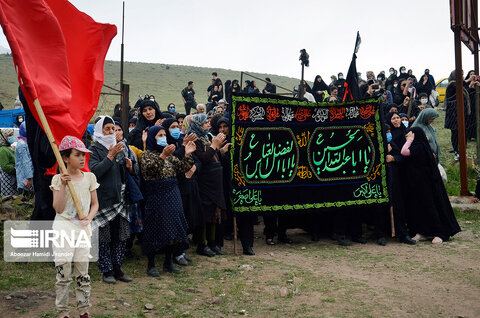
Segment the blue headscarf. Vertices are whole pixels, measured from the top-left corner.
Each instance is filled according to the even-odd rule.
[[[165,128],[161,126],[153,126],[149,128],[147,135],[146,145],[146,149],[152,151],[163,152],[164,147],[157,144],[156,136],[160,130],[165,130]]]
[[[198,139],[199,139],[205,144],[209,143],[208,135],[208,131],[202,128],[202,127],[205,123],[207,119],[207,115],[205,114],[197,114],[192,117],[189,128],[187,132],[187,134],[191,133],[192,132],[196,134]]]

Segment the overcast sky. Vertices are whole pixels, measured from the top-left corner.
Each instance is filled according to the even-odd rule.
[[[346,75],[353,51],[356,33],[360,31],[362,41],[357,61],[357,68],[364,77],[366,70],[373,70],[375,74],[392,66],[397,69],[402,65],[412,69],[417,78],[428,67],[436,79],[447,77],[454,66],[453,33],[450,28],[449,0],[404,0],[400,1],[368,0],[363,1],[343,0],[328,1],[322,0],[259,0],[255,1],[199,0],[127,0],[125,18],[125,59],[129,61],[214,67],[300,77],[299,49],[305,48],[310,56],[310,67],[306,69],[305,78],[312,81],[316,74],[322,75],[325,80],[341,71]],[[99,22],[117,24],[118,34],[112,43],[107,59],[120,60],[122,0],[71,0],[73,4]],[[473,58],[466,46],[462,45],[464,71],[473,69]],[[7,46],[7,42],[2,32],[0,39],[0,45]]]

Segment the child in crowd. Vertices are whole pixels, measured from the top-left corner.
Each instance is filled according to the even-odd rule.
[[[79,138],[71,136],[66,136],[62,139],[59,149],[67,168],[67,173],[54,175],[50,188],[53,192],[53,207],[57,213],[52,227],[55,231],[75,232],[75,240],[79,239],[82,231],[87,228],[87,235],[91,235],[90,223],[95,216],[99,208],[96,190],[99,186],[93,173],[81,171],[85,164],[85,153],[90,152]],[[90,247],[73,247],[68,244],[63,248],[53,248],[53,252],[60,256],[55,256],[56,276],[56,306],[60,317],[69,317],[69,287],[72,281],[72,261],[73,263],[73,273],[76,279],[76,289],[77,307],[80,313],[80,318],[88,318],[88,312],[90,305],[90,294],[91,290],[90,279],[88,272]],[[72,182],[81,206],[84,216],[80,221],[71,195],[66,188],[68,180]],[[69,257],[65,254],[74,254]]]

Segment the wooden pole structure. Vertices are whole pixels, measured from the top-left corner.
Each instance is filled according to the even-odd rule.
[[[460,196],[469,196],[467,171],[466,150],[465,122],[464,109],[463,79],[462,68],[461,43],[461,9],[460,0],[455,0],[454,4],[455,6],[456,25],[454,27],[455,64],[456,86],[457,121],[459,156],[460,154],[460,175],[461,183]]]
[[[395,230],[394,221],[393,206],[391,206],[390,209],[390,215],[391,231],[391,236],[394,237],[395,237]]]
[[[238,255],[238,251],[237,234],[237,227],[236,216],[234,216],[233,219],[233,231],[234,239],[233,237],[234,243],[234,255]]]
[[[63,161],[57,145],[53,136],[47,120],[44,113],[40,103],[38,99],[35,99],[33,103],[40,119],[42,125],[49,141],[55,156],[61,173],[65,174],[67,171],[64,161]],[[73,200],[79,219],[83,219],[85,217],[80,204],[74,188],[72,182],[68,181],[67,186],[69,190]],[[85,231],[90,235],[88,228],[84,227]]]

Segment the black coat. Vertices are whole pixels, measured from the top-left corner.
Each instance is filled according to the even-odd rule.
[[[456,130],[458,126],[457,119],[457,113],[456,90],[456,85],[455,81],[451,81],[446,88],[445,101],[446,110],[445,111],[445,123],[444,128],[452,130]],[[464,104],[465,118],[467,118],[469,113],[470,105],[470,100],[467,92],[462,86],[464,93]]]
[[[91,152],[89,162],[89,168],[95,175],[100,186],[97,190],[97,194],[99,203],[99,210],[113,205],[120,202],[121,198],[122,175],[124,167],[123,162],[120,163],[116,160],[118,156],[112,161],[107,157],[108,151],[104,146],[97,142],[95,142],[89,149]]]
[[[437,236],[441,238],[445,241],[450,237],[461,231],[455,216],[434,157],[423,129],[419,127],[414,127],[410,130],[415,134],[415,138],[410,147],[410,155],[404,159],[405,185],[403,189],[408,213],[407,217],[410,230],[414,234],[419,233],[426,236]]]

